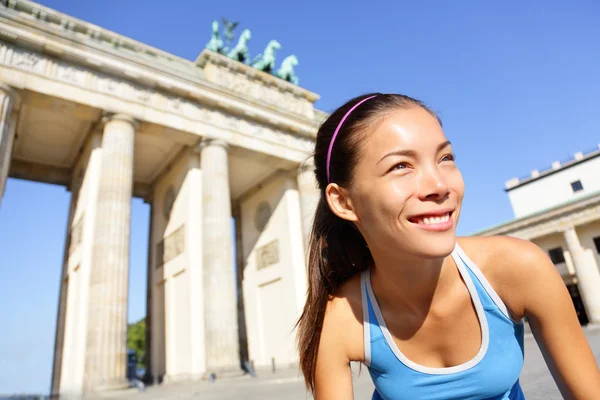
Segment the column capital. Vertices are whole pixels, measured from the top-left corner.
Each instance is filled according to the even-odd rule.
[[[11,97],[15,95],[16,93],[15,89],[13,88],[9,85],[5,83],[1,82],[0,83],[0,91],[7,95],[11,96]]]
[[[0,82],[0,93],[4,94],[6,96],[10,97],[15,105],[14,104],[13,109],[18,109],[20,105],[21,101],[21,98],[17,90],[13,87],[3,82]]]
[[[107,124],[109,122],[118,120],[121,121],[127,122],[132,125],[136,129],[139,125],[139,121],[138,121],[133,117],[127,114],[121,113],[116,113],[112,112],[104,111],[102,118],[102,122],[103,124]]]
[[[571,223],[568,224],[563,226],[562,228],[562,232],[565,232],[571,230],[575,230],[575,226]]]
[[[567,227],[562,231],[568,250],[572,253],[582,250],[582,246],[581,246],[577,232],[575,226],[571,225]]]
[[[212,138],[204,137],[200,142],[198,146],[199,150],[201,150],[207,147],[212,146],[216,146],[221,147],[228,151],[230,146],[228,142],[222,139],[216,138]]]

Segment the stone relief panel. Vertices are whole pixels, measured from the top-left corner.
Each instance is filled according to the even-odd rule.
[[[207,76],[210,80],[219,85],[253,99],[269,103],[312,119],[313,115],[312,110],[312,105],[308,100],[295,96],[289,92],[282,92],[277,88],[238,73],[233,73],[223,67],[211,66],[207,66]]]
[[[297,149],[304,152],[312,152],[314,139],[292,133],[279,131],[268,126],[195,103],[179,96],[167,95],[135,83],[70,64],[54,60],[45,56],[9,46],[0,41],[0,65],[3,65],[43,75],[49,78],[83,87],[102,93],[113,95],[131,102],[141,103],[157,109],[164,110],[187,119],[213,125],[217,130],[227,129],[242,135]],[[232,90],[239,90],[253,97],[280,105],[285,103],[285,108],[298,113],[306,105],[313,107],[307,100],[295,97],[292,93],[284,93],[275,88],[257,82],[253,82],[225,71],[221,71],[218,76],[222,85]]]
[[[85,85],[86,70],[80,68],[72,66],[65,66],[65,67],[57,69],[57,73],[56,75],[57,79],[66,82],[70,82],[74,83],[78,85]]]
[[[156,247],[157,262],[155,266],[157,268],[162,266],[185,251],[185,223],[176,230],[159,242]]]
[[[43,74],[48,60],[38,54],[6,47],[0,54],[2,57],[3,64],[21,69],[23,69],[38,73]]]
[[[275,264],[279,263],[280,257],[278,240],[275,240],[261,247],[256,249],[256,262],[257,270],[260,270]]]

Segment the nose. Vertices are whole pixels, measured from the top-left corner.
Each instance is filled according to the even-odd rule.
[[[436,167],[422,169],[419,178],[419,196],[421,200],[437,200],[445,198],[449,193],[449,185],[443,173]]]

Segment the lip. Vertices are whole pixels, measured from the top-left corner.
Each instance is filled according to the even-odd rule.
[[[408,219],[412,219],[427,216],[439,216],[443,215],[447,213],[451,213],[452,214],[455,210],[455,208],[444,208],[446,209],[431,210],[433,211],[417,214],[415,214],[408,217]]]
[[[408,218],[409,223],[423,230],[429,231],[440,232],[451,230],[454,225],[454,219],[452,218],[453,212],[456,210],[453,208],[449,208],[445,209],[433,210],[426,213],[416,214]],[[435,224],[421,224],[410,221],[416,218],[427,216],[441,216],[446,214],[450,213],[448,221]]]

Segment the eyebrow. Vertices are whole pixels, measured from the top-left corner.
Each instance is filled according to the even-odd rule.
[[[394,155],[399,156],[416,157],[416,152],[413,150],[396,150],[398,151],[393,151],[383,156],[377,163],[378,164],[386,158]],[[451,142],[448,140],[438,145],[436,149],[436,153],[447,147],[451,145]]]

